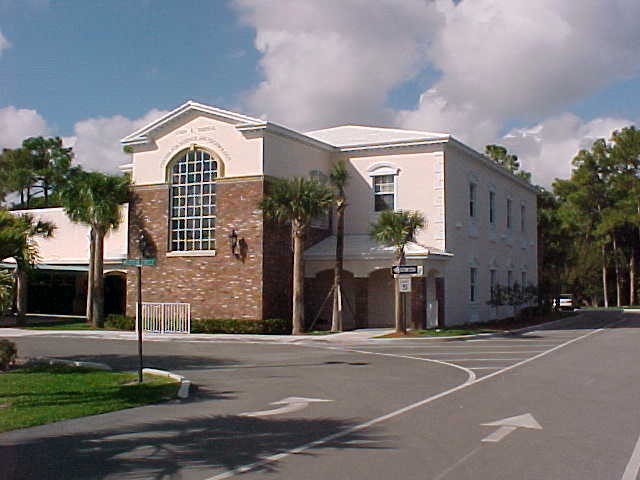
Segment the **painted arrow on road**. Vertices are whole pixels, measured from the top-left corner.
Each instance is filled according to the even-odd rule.
[[[542,430],[541,426],[530,413],[507,418],[488,423],[480,424],[483,426],[496,426],[500,427],[493,433],[482,439],[482,442],[491,442],[495,443],[500,441],[512,432],[518,428],[524,428],[538,430]]]
[[[304,409],[311,403],[326,402],[330,402],[333,400],[299,397],[289,397],[278,401],[270,403],[270,405],[284,405],[281,407],[269,410],[252,412],[247,412],[239,414],[239,416],[246,417],[260,417],[276,415],[290,413]]]

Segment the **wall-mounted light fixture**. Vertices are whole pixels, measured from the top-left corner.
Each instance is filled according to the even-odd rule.
[[[237,251],[238,245],[238,237],[237,233],[235,229],[232,229],[232,232],[228,235],[230,248],[232,254],[237,257],[238,255]]]

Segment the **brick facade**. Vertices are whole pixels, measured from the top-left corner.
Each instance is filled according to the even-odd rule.
[[[169,186],[164,184],[134,188],[129,211],[129,258],[137,257],[137,241],[141,225],[145,238],[157,260],[156,267],[143,267],[143,302],[182,302],[191,304],[192,318],[229,318],[253,320],[268,318],[291,318],[292,260],[290,229],[286,226],[263,221],[263,215],[257,204],[264,197],[265,181],[263,177],[250,178],[220,179],[216,185],[216,254],[209,256],[175,256],[168,252],[169,238]],[[135,316],[136,292],[136,271],[130,267],[127,278],[127,313]],[[232,254],[228,237],[234,228],[237,234],[240,248],[236,257]],[[310,244],[327,237],[328,231],[310,231]]]

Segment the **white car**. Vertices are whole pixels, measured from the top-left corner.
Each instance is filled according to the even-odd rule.
[[[563,310],[574,310],[574,300],[572,294],[560,294],[556,302],[556,309]]]

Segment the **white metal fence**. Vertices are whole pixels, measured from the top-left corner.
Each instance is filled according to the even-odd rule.
[[[142,326],[143,332],[164,333],[182,333],[186,334],[190,333],[190,304],[186,303],[160,303],[142,302]],[[136,331],[138,323],[136,320]]]

